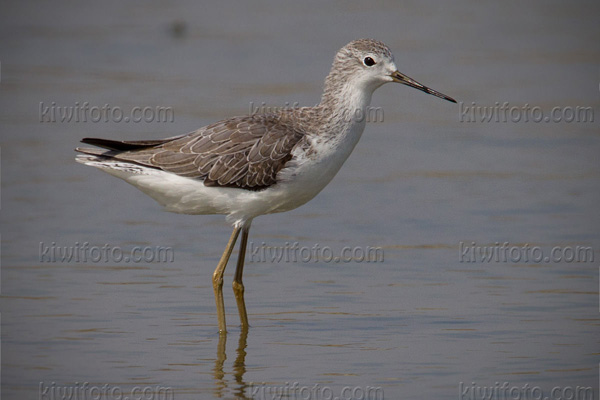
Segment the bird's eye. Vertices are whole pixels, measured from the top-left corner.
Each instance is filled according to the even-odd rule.
[[[369,67],[374,65],[377,63],[370,57],[365,57],[363,61],[364,65],[368,66]]]

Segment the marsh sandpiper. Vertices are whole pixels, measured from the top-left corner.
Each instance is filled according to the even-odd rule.
[[[240,232],[241,242],[233,283],[242,329],[247,329],[248,323],[242,278],[246,248],[250,226],[254,218],[260,215],[288,211],[303,205],[317,195],[332,179],[353,150],[364,130],[366,110],[376,89],[387,82],[397,82],[455,103],[454,99],[427,87],[399,72],[390,49],[381,42],[369,39],[359,39],[351,42],[338,51],[326,81],[320,103],[313,107],[284,108],[268,113],[228,118],[184,135],[158,140],[120,141],[85,137],[81,142],[102,148],[76,148],[83,154],[77,157],[77,162],[96,167],[133,185],[154,199],[169,211],[186,214],[224,214],[233,227],[233,231],[212,278],[220,333],[226,332],[225,312],[222,289],[224,271]]]

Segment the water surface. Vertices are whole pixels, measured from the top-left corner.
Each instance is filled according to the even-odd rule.
[[[80,4],[61,2],[6,5],[0,18],[2,77],[0,85],[2,218],[2,394],[5,399],[59,398],[59,388],[116,387],[129,394],[134,388],[171,388],[176,399],[235,398],[270,398],[279,389],[292,398],[327,396],[362,398],[361,393],[383,393],[385,398],[478,398],[474,388],[537,386],[548,397],[555,386],[569,399],[569,388],[590,388],[598,399],[599,327],[598,301],[600,170],[598,38],[597,12],[582,2],[493,4],[465,1],[444,5],[436,3],[289,3],[218,4],[117,2]],[[253,223],[250,246],[327,246],[337,252],[346,247],[378,247],[384,250],[383,262],[279,262],[251,259],[245,269],[246,301],[252,328],[240,332],[231,285],[233,265],[226,271],[225,300],[230,334],[219,338],[210,277],[231,230],[220,216],[186,216],[166,213],[136,189],[108,175],[75,163],[73,148],[85,136],[129,139],[158,138],[180,134],[231,115],[247,113],[252,104],[315,104],[336,49],[358,37],[376,37],[392,46],[400,71],[463,102],[462,106],[535,105],[548,112],[554,107],[593,107],[595,122],[461,122],[460,107],[402,86],[387,85],[374,94],[373,105],[384,108],[384,121],[369,124],[359,145],[333,182],[311,203],[290,213],[260,217]],[[108,104],[128,110],[136,106],[171,106],[176,114],[173,123],[40,122],[40,108],[54,103],[59,106]],[[39,257],[50,246],[84,246],[171,247],[175,253],[173,262],[66,262]],[[548,255],[553,248],[591,248],[592,258],[570,262],[470,261],[475,253],[464,253],[464,246],[500,246],[539,247]]]

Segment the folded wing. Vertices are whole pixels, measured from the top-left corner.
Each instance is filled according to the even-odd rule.
[[[215,186],[236,187],[251,190],[261,190],[275,184],[277,174],[292,157],[291,152],[295,145],[303,138],[304,134],[283,123],[277,115],[251,115],[253,116],[236,117],[218,122],[186,135],[162,140],[132,141],[116,141],[92,138],[83,139],[82,142],[108,149],[103,152],[96,149],[78,148],[77,151],[163,170],[187,177],[203,179],[206,186]]]

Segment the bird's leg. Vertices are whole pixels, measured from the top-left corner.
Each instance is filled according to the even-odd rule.
[[[242,280],[243,270],[248,237],[249,233],[249,227],[244,227],[242,230],[242,235],[236,269],[233,281],[233,288],[236,300],[240,318],[242,329],[246,329],[249,327],[244,297],[244,286]]]
[[[238,236],[241,229],[240,227],[234,227],[232,234],[219,262],[213,274],[212,278],[216,304],[219,328],[220,333],[226,333],[226,327],[224,303],[222,290],[223,282],[223,276],[227,263],[229,259]]]

